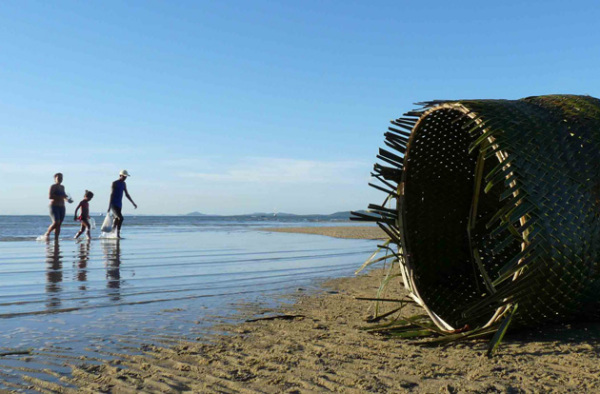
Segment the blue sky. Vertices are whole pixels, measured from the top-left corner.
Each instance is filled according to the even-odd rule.
[[[47,192],[55,172],[64,172],[66,189],[79,201],[85,188],[96,192],[91,211],[106,210],[111,183],[123,167],[132,174],[127,185],[142,214],[179,214],[194,211],[216,214],[265,212],[324,213],[361,208],[384,197],[366,185],[388,121],[415,107],[412,103],[434,99],[489,98],[515,99],[538,94],[565,93],[599,96],[600,42],[597,27],[600,11],[596,2],[574,1],[484,2],[410,1],[256,1],[52,1],[0,1],[0,178],[5,190],[0,196],[1,214],[46,214]],[[125,204],[125,213],[133,213],[133,206]]]

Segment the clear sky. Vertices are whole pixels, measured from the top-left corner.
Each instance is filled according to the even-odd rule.
[[[93,212],[106,211],[111,183],[124,168],[132,174],[127,186],[142,214],[180,214],[195,211],[212,214],[235,214],[257,212],[327,213],[364,208],[370,202],[380,202],[385,196],[367,186],[370,172],[389,120],[416,107],[411,103],[435,99],[498,98],[515,99],[537,94],[566,93],[599,96],[600,54],[600,6],[594,1],[325,1],[22,1],[0,1],[0,181],[0,214],[47,214],[47,194],[54,172],[63,172],[65,189],[78,201],[86,188],[97,193],[90,206]],[[133,207],[125,202],[124,214],[133,214]]]

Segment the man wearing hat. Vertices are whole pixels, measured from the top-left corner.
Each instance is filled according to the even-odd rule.
[[[114,221],[114,225],[117,230],[117,237],[120,238],[120,232],[123,221],[124,220],[121,212],[122,210],[122,205],[123,193],[134,206],[137,210],[137,206],[130,196],[127,190],[125,181],[128,176],[130,176],[127,170],[122,170],[119,175],[119,179],[112,183],[112,188],[110,198],[108,211],[112,211],[112,212],[115,217]]]

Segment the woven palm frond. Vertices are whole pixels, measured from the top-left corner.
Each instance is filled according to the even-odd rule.
[[[374,187],[388,193],[383,205],[370,205],[368,214],[356,215],[353,219],[374,221],[386,232],[397,249],[395,256],[405,285],[414,300],[422,306],[441,332],[472,331],[501,326],[502,321],[512,321],[511,327],[535,325],[600,314],[600,100],[589,96],[551,95],[512,100],[481,100],[435,101],[394,121],[385,136],[386,149],[380,149],[372,175],[381,182]]]

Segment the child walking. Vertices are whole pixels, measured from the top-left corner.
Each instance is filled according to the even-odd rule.
[[[85,231],[88,239],[91,239],[89,216],[89,201],[93,198],[94,194],[90,191],[86,190],[84,194],[84,197],[77,207],[74,214],[74,221],[81,220],[81,227],[75,236],[75,240]],[[81,214],[78,218],[77,213],[81,207]]]

